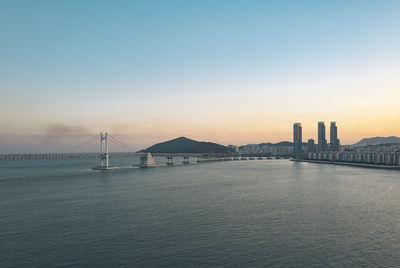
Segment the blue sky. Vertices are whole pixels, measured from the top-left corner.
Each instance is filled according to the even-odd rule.
[[[238,143],[272,141],[290,139],[292,122],[302,121],[306,136],[314,137],[316,121],[338,121],[344,141],[351,142],[368,135],[400,135],[400,128],[389,123],[400,119],[397,107],[400,94],[398,73],[400,69],[400,1],[5,1],[0,3],[0,85],[2,96],[0,104],[7,112],[0,115],[1,135],[45,135],[57,126],[96,133],[105,130],[118,134],[136,136],[138,144],[150,144],[157,140],[182,135],[225,143]]]

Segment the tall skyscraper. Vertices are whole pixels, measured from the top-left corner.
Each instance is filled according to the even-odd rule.
[[[302,128],[301,123],[295,123],[293,128],[294,146],[294,154],[297,155],[301,154],[302,152]]]
[[[318,152],[323,152],[327,150],[327,144],[326,137],[325,126],[324,122],[318,122]]]
[[[339,146],[340,148],[339,141],[337,133],[337,129],[336,122],[331,122],[330,129],[330,150],[333,151],[339,151]]]

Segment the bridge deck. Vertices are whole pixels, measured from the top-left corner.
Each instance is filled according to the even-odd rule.
[[[96,159],[101,158],[102,154],[100,153],[22,153],[18,154],[0,154],[0,161],[9,160],[45,160],[68,159]],[[213,158],[236,157],[266,157],[266,155],[262,155],[256,154],[255,155],[234,153],[153,153],[153,157],[189,157],[208,158],[215,157]],[[131,158],[140,157],[145,155],[145,153],[139,152],[113,152],[109,154],[109,158]]]

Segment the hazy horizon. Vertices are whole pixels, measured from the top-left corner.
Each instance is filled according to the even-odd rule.
[[[41,152],[45,153],[56,152],[60,152],[65,150],[69,152],[71,146],[83,143],[97,134],[90,134],[73,135],[48,135],[12,136],[0,135],[2,142],[0,145],[0,153],[26,153]],[[137,136],[116,134],[118,135],[113,135],[120,141],[129,146],[133,151],[137,151],[148,148],[152,145],[174,139],[182,136],[167,137],[159,136]],[[271,143],[286,142],[284,141],[294,142],[290,139],[285,139],[273,141],[265,140],[253,142],[245,142],[236,144],[230,143],[226,143],[224,139],[218,140],[209,140],[188,136],[184,136],[187,138],[202,142],[212,142],[227,146],[228,145],[232,145],[241,146],[250,144]],[[88,151],[97,151],[99,146],[98,141],[91,144]],[[110,146],[110,151],[123,151],[127,150],[112,144]],[[356,142],[349,144],[341,144],[344,145],[351,145],[360,141],[361,139]],[[308,138],[302,142],[307,143]],[[376,138],[374,137],[364,137],[367,138]]]
[[[159,142],[182,136],[197,140],[239,145],[266,142],[292,141],[293,122],[301,122],[303,126],[303,142],[310,138],[316,139],[318,121],[325,121],[329,140],[329,125],[331,121],[337,121],[339,138],[342,144],[353,144],[363,138],[381,136],[400,136],[400,114],[398,110],[400,95],[400,37],[398,33],[400,26],[400,1],[380,1],[109,1],[0,1],[0,27],[2,34],[0,45],[1,93],[0,104],[3,111],[0,115],[0,151],[24,151],[53,146],[59,148],[72,141],[64,138],[95,135],[101,132],[107,132],[120,137],[129,145],[138,150]],[[60,139],[47,139],[59,135]]]

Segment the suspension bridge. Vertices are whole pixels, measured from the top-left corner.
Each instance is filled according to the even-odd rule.
[[[34,153],[22,153],[0,154],[0,161],[13,160],[40,160],[85,159],[100,159],[100,165],[92,168],[95,170],[108,170],[117,169],[118,167],[110,165],[110,159],[125,158],[140,158],[139,167],[149,167],[158,166],[154,161],[153,157],[164,157],[167,159],[166,166],[174,166],[173,157],[183,157],[183,164],[189,164],[189,158],[197,158],[196,163],[235,160],[271,159],[270,157],[259,155],[232,153],[152,153],[152,154],[140,151],[136,152],[130,147],[108,133],[100,133],[100,134],[92,137],[84,142],[71,146],[65,148],[60,152]],[[110,145],[113,146],[113,151],[110,153]],[[97,152],[92,148],[98,147]]]

